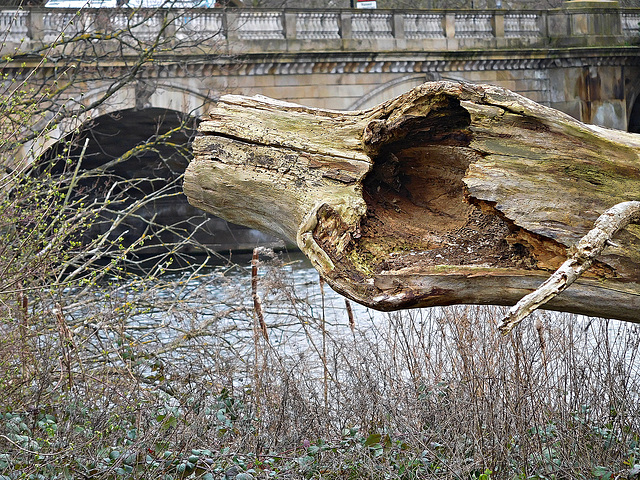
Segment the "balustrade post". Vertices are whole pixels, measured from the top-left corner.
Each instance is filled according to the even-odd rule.
[[[163,21],[166,22],[167,26],[163,34],[164,38],[169,39],[171,43],[175,44],[176,38],[176,33],[179,27],[177,24],[179,16],[173,11],[169,10],[164,13]]]
[[[547,39],[550,37],[549,23],[547,11],[540,11],[540,17],[538,22],[538,26],[541,38]]]
[[[569,16],[567,15],[565,10],[557,9],[549,12],[546,17],[546,24],[547,38],[552,39],[554,43],[559,43],[557,39],[562,39],[569,36]]]
[[[451,39],[455,38],[455,13],[446,13],[444,17],[444,24],[443,26],[446,38],[450,38]]]
[[[224,21],[224,28],[227,35],[227,39],[229,46],[236,45],[240,41],[238,33],[239,26],[239,22],[238,20],[239,14],[231,11],[226,10],[223,17]]]
[[[570,0],[563,3],[563,7],[569,16],[570,34],[574,36],[610,36],[621,35],[621,28],[619,10],[619,5],[617,0]]]
[[[491,24],[492,26],[492,31],[494,38],[504,38],[505,34],[504,19],[504,13],[495,11],[493,15]]]
[[[548,30],[549,35],[555,43],[564,46],[595,46],[614,45],[623,42],[619,3],[615,0],[565,0],[561,11],[553,16],[549,15]]]
[[[43,43],[44,39],[44,22],[45,12],[40,10],[30,9],[29,14],[27,18],[27,27],[28,37],[32,42]]]
[[[342,39],[349,39],[353,38],[352,31],[352,15],[351,11],[342,11],[340,15],[340,35]]]
[[[297,13],[293,12],[284,12],[284,34],[286,39],[297,39]]]
[[[393,11],[393,16],[392,25],[394,38],[398,40],[405,40],[404,17],[404,12]]]

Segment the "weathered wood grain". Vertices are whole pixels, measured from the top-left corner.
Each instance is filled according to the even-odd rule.
[[[617,203],[640,199],[640,136],[585,125],[566,115],[498,87],[442,82],[423,84],[404,95],[366,111],[342,112],[315,109],[259,97],[224,96],[202,124],[194,146],[195,158],[185,173],[184,191],[192,204],[223,218],[295,241],[333,288],[356,301],[381,310],[463,303],[511,305],[533,290],[567,259],[567,250],[591,229],[598,216]],[[640,226],[631,224],[618,233],[614,242],[572,286],[549,302],[546,308],[640,322]]]

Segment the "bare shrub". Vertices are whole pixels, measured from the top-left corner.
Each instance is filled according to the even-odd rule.
[[[97,478],[156,478],[162,474],[170,477],[219,478],[242,473],[264,478],[595,478],[628,474],[638,462],[638,341],[638,326],[545,312],[536,314],[543,327],[530,325],[505,338],[495,331],[504,309],[485,307],[455,307],[380,314],[353,305],[355,326],[352,331],[343,301],[309,274],[271,253],[258,262],[257,294],[261,299],[268,338],[256,332],[249,261],[152,278],[115,278],[96,284],[73,303],[43,311],[41,327],[25,337],[31,348],[24,348],[18,325],[2,341],[14,355],[30,355],[28,382],[2,389],[3,418],[0,422],[3,456],[0,472],[12,479],[16,472],[55,476],[64,470]],[[9,385],[22,365],[3,356],[1,379]],[[55,327],[60,314],[67,327]]]

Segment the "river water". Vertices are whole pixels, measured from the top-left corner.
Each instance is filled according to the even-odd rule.
[[[251,284],[251,260],[249,256],[235,256],[221,265],[205,268],[189,276],[171,276],[158,280],[162,285],[146,298],[123,327],[136,342],[179,369],[215,370],[216,382],[227,369],[230,381],[239,386],[248,384],[257,364],[274,362],[309,379],[323,379],[332,374],[335,380],[351,374],[342,366],[350,363],[362,366],[375,361],[381,370],[410,381],[418,372],[433,379],[455,374],[464,358],[478,356],[487,369],[501,358],[502,368],[509,369],[510,353],[518,343],[529,356],[533,368],[541,371],[551,364],[559,377],[578,364],[587,366],[593,375],[614,365],[636,390],[631,395],[637,398],[640,381],[640,325],[545,311],[536,312],[510,338],[504,339],[495,328],[507,310],[503,307],[479,306],[459,306],[418,309],[384,314],[348,301],[319,281],[319,276],[304,257],[297,253],[284,253],[273,256],[262,254],[258,274],[258,294],[263,308],[267,337],[259,327],[254,308]]]

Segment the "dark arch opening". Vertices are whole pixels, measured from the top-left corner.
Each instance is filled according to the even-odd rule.
[[[628,131],[632,133],[640,133],[640,95],[635,101],[632,108],[629,120]]]
[[[197,119],[166,109],[151,108],[141,110],[129,109],[96,118],[74,137],[58,143],[48,154],[53,173],[74,170],[80,161],[80,171],[91,173],[82,177],[76,188],[78,195],[83,195],[91,201],[105,202],[109,198],[117,199],[86,232],[87,238],[107,234],[111,240],[120,238],[122,246],[126,248],[136,244],[135,254],[139,257],[164,255],[168,252],[183,254],[198,254],[211,251],[249,250],[258,245],[275,245],[277,240],[254,230],[230,224],[191,206],[182,192],[182,176],[192,156],[191,142],[196,133]],[[122,220],[122,211],[132,213]],[[140,238],[145,233],[145,243],[140,246]]]

